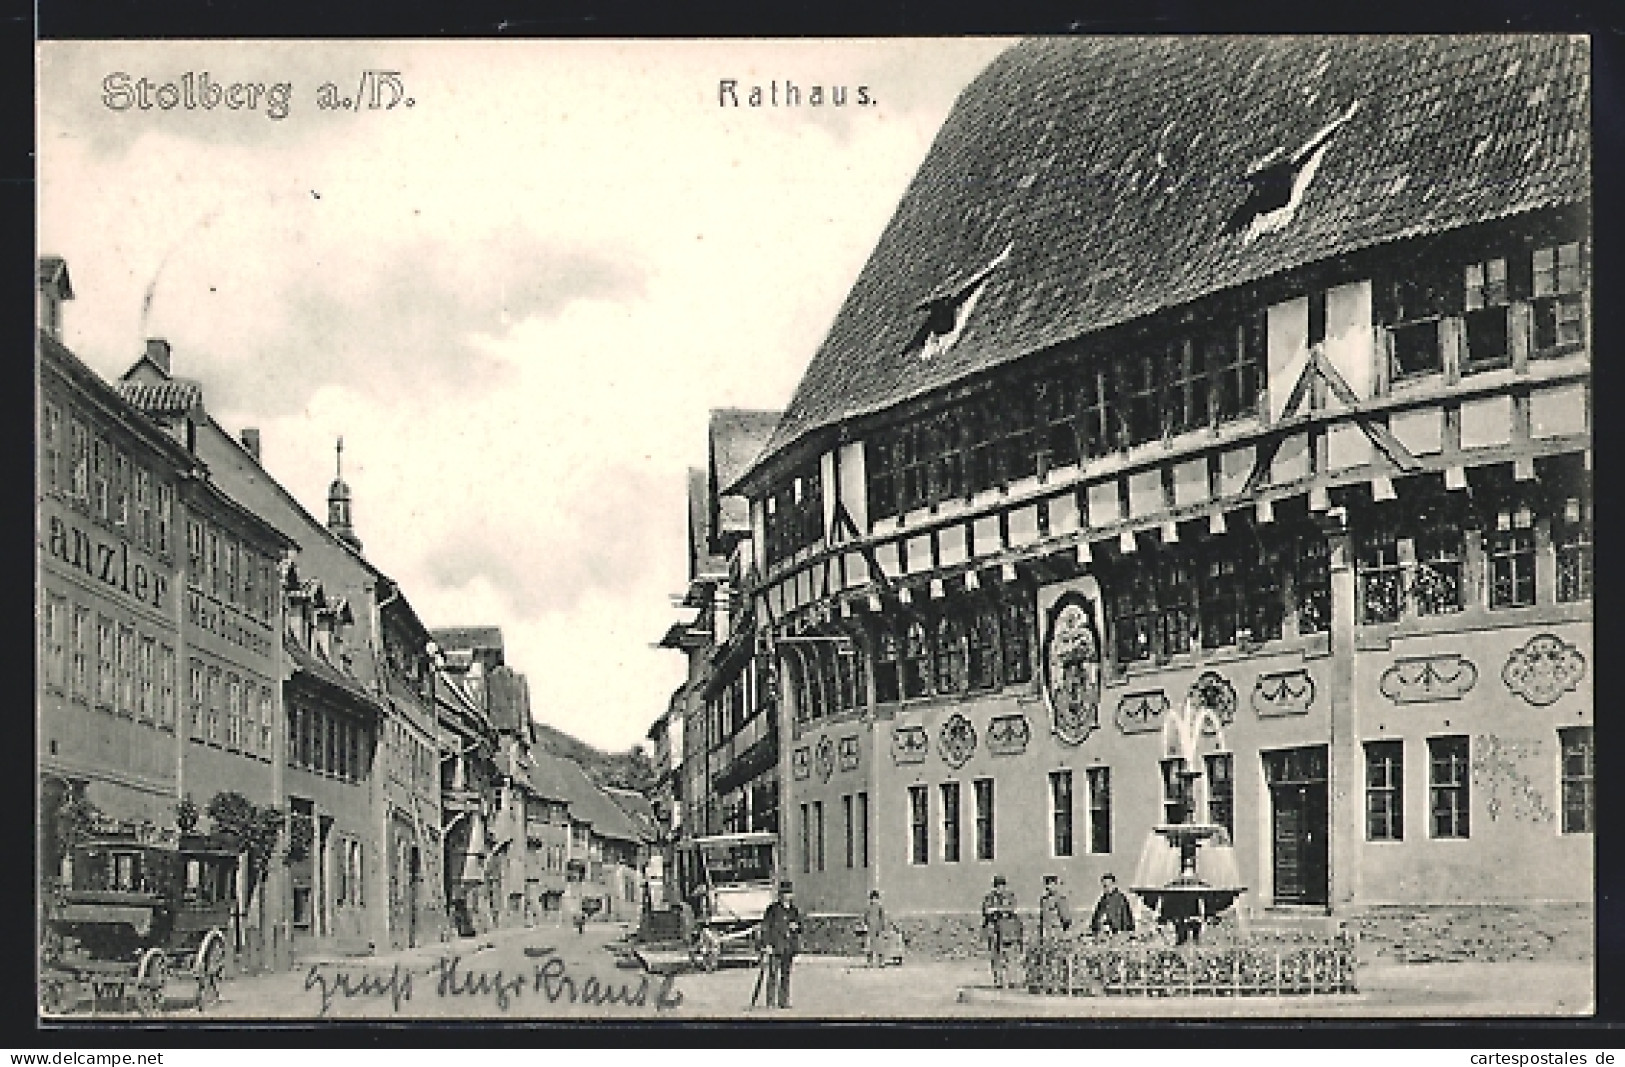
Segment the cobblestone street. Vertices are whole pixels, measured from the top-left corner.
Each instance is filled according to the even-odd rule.
[[[1020,1018],[1408,1018],[1585,1015],[1593,1011],[1593,969],[1589,962],[1555,961],[1488,964],[1374,964],[1362,969],[1358,995],[1220,998],[1044,997],[993,988],[980,960],[912,960],[899,967],[871,970],[846,957],[807,955],[795,964],[791,1010],[749,1008],[757,971],[738,963],[708,974],[649,975],[615,951],[625,929],[604,923],[577,935],[569,926],[516,929],[382,957],[314,960],[289,973],[228,980],[220,1003],[201,1015],[174,999],[165,1013],[166,1023],[230,1019],[585,1019],[624,1020],[725,1018],[738,1020]]]

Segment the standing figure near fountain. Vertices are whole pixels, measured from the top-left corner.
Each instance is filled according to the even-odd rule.
[[[1022,941],[1022,926],[1017,910],[1016,895],[1008,888],[1004,875],[994,875],[993,888],[984,897],[982,904],[984,936],[989,949],[994,985],[999,988],[1012,984],[1009,980],[1010,966]]]
[[[1100,881],[1102,892],[1093,912],[1090,925],[1091,934],[1096,937],[1109,937],[1118,933],[1131,933],[1134,929],[1133,909],[1125,895],[1117,888],[1114,873],[1104,873]]]
[[[1059,886],[1059,876],[1047,873],[1044,877],[1044,890],[1039,902],[1038,940],[1029,969],[1029,984],[1046,992],[1054,992],[1063,987],[1066,955],[1069,949],[1069,931],[1072,923],[1070,902]]]

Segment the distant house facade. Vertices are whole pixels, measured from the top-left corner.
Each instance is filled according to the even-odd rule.
[[[1577,38],[1042,41],[1014,46],[965,90],[761,455],[732,488],[750,497],[758,573],[745,587],[759,640],[776,642],[787,848],[804,908],[855,913],[872,887],[903,915],[968,913],[997,872],[1029,902],[1052,871],[1085,895],[1103,872],[1135,885],[1155,826],[1185,806],[1222,827],[1249,905],[1354,912],[1386,906],[1517,906],[1542,931],[1590,913],[1594,822],[1588,54]],[[1195,793],[1183,795],[1166,723],[1186,706],[1210,710],[1222,727],[1200,738]]]

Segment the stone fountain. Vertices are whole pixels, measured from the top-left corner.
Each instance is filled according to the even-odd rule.
[[[1198,787],[1206,800],[1205,778],[1198,756],[1198,745],[1204,734],[1216,735],[1223,749],[1222,725],[1215,711],[1190,696],[1179,713],[1169,712],[1163,722],[1163,753],[1180,761],[1174,773],[1173,821],[1155,826],[1145,848],[1131,890],[1156,912],[1159,920],[1173,923],[1179,944],[1200,942],[1202,928],[1232,906],[1247,887],[1240,885],[1228,841],[1201,851],[1224,832],[1220,824],[1197,821],[1197,814],[1207,806],[1198,804]]]

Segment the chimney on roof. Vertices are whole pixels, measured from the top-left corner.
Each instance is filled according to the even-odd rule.
[[[39,258],[37,276],[40,300],[39,313],[40,317],[39,328],[54,340],[61,341],[62,314],[61,303],[74,297],[64,260],[56,256],[43,256]]]
[[[158,338],[151,338],[146,341],[145,356],[147,360],[155,365],[166,377],[170,376],[171,370],[171,349],[167,340]]]
[[[261,462],[261,436],[259,428],[243,428],[240,433],[240,438],[242,446],[257,463]]]

